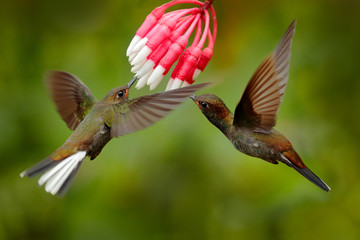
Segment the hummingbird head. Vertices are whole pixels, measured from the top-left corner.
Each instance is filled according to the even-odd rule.
[[[134,77],[129,83],[123,86],[115,88],[111,90],[106,94],[105,99],[107,101],[113,103],[119,103],[124,101],[128,101],[129,95],[129,90],[130,88],[137,79],[137,77]]]
[[[190,97],[197,105],[202,112],[208,119],[211,122],[216,125],[219,120],[227,120],[230,115],[230,111],[223,101],[218,97],[216,95],[210,94],[202,94],[204,95],[200,95],[196,96],[194,95]]]

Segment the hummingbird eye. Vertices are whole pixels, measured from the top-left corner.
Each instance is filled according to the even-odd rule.
[[[199,102],[199,103],[202,108],[206,108],[208,106],[206,102]]]
[[[119,96],[117,97],[123,97],[124,95],[124,91],[122,90],[120,90],[117,95]]]

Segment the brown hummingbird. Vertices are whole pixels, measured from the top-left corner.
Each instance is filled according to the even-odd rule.
[[[289,64],[291,43],[295,28],[296,20],[294,20],[288,28],[286,32],[278,44],[274,52],[267,57],[259,66],[250,80],[236,109],[234,114],[230,111],[223,101],[218,97],[212,94],[207,94],[191,97],[209,121],[219,129],[232,143],[237,150],[251,156],[259,158],[271,163],[276,164],[280,161],[293,168],[316,185],[326,191],[330,190],[327,184],[314,174],[304,163],[293,147],[289,140],[283,135],[274,129],[276,118],[280,104],[282,100],[288,79]]]
[[[91,160],[96,158],[106,144],[113,138],[117,137],[143,129],[153,124],[167,115],[181,103],[198,90],[208,85],[208,83],[194,85],[170,91],[144,96],[129,100],[129,89],[138,78],[133,79],[126,85],[110,90],[101,101],[97,101],[88,88],[75,76],[66,72],[56,71],[52,71],[47,76],[48,83],[51,95],[62,118],[70,129],[74,131],[64,144],[60,147],[48,157],[31,168],[26,170],[19,175],[22,177],[26,176],[31,177],[42,174],[38,181],[38,185],[40,186],[46,183],[45,190],[53,194],[61,195],[65,192],[85,157],[89,156]]]

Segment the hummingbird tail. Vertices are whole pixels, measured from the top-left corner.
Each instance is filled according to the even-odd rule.
[[[24,171],[19,175],[22,177],[26,176],[31,177],[44,173],[38,180],[38,185],[41,186],[46,182],[45,189],[46,191],[54,195],[57,194],[60,196],[64,194],[68,188],[72,180],[86,155],[86,151],[79,151],[62,160],[56,161],[53,160],[49,157],[29,169]]]
[[[322,189],[326,191],[330,191],[331,189],[329,186],[316,175],[307,167],[303,163],[301,159],[297,153],[293,150],[292,151],[288,151],[281,154],[282,162],[293,168],[302,175],[310,181]],[[301,162],[302,163],[299,167],[296,163],[299,163],[297,162]]]

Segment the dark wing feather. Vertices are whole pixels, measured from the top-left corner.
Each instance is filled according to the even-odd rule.
[[[96,102],[95,98],[90,91],[80,79],[73,75],[69,73],[58,71],[52,71],[47,74],[47,78],[48,84],[52,98],[56,105],[57,109],[60,114],[62,118],[66,123],[68,127],[72,130],[76,129],[76,128],[86,115],[87,113]]]
[[[275,126],[277,113],[282,100],[288,79],[290,52],[291,45],[295,27],[296,21],[294,20],[289,27],[277,46],[274,52],[262,62],[250,80],[239,103],[236,108],[234,119],[234,125],[239,127],[244,126],[253,128],[257,132],[269,133],[273,126]]]
[[[111,125],[111,136],[116,137],[120,136],[143,129],[153,124],[167,115],[180,104],[197,91],[209,85],[209,83],[203,83],[173,90],[154,94],[141,97],[130,100],[128,108],[118,106],[115,112],[113,121]]]

